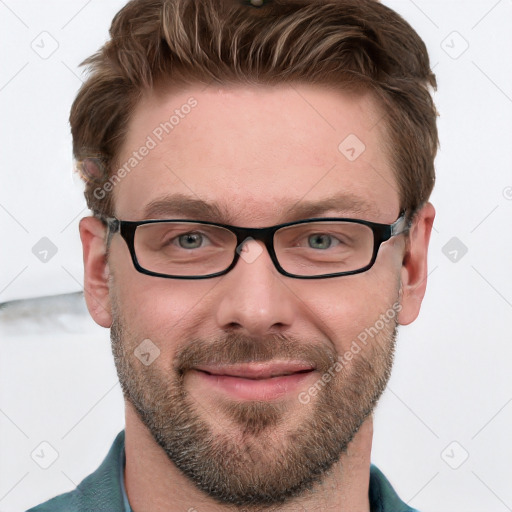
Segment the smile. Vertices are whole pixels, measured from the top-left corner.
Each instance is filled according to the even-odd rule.
[[[300,362],[286,363],[253,363],[236,365],[208,366],[199,366],[191,370],[205,387],[205,392],[220,393],[232,399],[245,400],[272,400],[294,392],[298,392],[300,384],[316,371],[312,365]]]

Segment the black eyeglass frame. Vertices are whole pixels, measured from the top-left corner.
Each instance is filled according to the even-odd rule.
[[[106,223],[109,230],[109,240],[112,235],[119,232],[127,244],[135,269],[143,274],[158,277],[176,279],[188,279],[192,280],[218,277],[226,274],[234,268],[240,259],[239,248],[248,237],[263,242],[275,267],[279,273],[285,276],[300,279],[321,279],[362,273],[370,269],[375,263],[381,244],[393,237],[407,232],[410,226],[406,219],[406,213],[404,209],[393,224],[382,224],[359,219],[330,217],[306,219],[263,228],[246,228],[208,221],[181,219],[154,219],[139,221],[128,221],[110,217],[102,217],[101,220]],[[136,255],[134,242],[135,232],[138,226],[149,224],[164,223],[174,223],[182,223],[201,224],[220,227],[228,230],[235,234],[237,241],[233,259],[230,265],[225,269],[216,273],[198,276],[168,275],[155,272],[143,268],[139,263]],[[371,260],[367,265],[360,269],[349,271],[309,276],[289,273],[281,267],[274,249],[274,235],[280,229],[291,226],[315,222],[333,222],[331,221],[354,223],[365,225],[372,230],[374,238],[374,246]]]

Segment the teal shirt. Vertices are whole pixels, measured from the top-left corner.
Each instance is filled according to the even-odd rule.
[[[57,496],[44,503],[30,509],[26,512],[132,512],[125,491],[123,473],[125,460],[124,439],[124,430],[117,435],[109,452],[97,470],[83,480],[75,490]],[[371,512],[418,512],[402,502],[382,472],[375,466],[371,465],[370,472],[369,499]]]

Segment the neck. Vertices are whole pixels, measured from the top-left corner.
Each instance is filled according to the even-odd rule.
[[[129,502],[133,512],[141,512],[149,510],[153,512],[199,512],[207,510],[211,512],[233,512],[237,507],[220,504],[195,487],[193,483],[177,469],[151,435],[128,402],[126,408],[125,450],[126,454],[125,485]],[[363,424],[340,459],[318,484],[308,493],[279,506],[266,508],[266,512],[289,512],[298,510],[312,512],[369,512],[368,492],[370,469],[370,458],[373,430],[373,422],[370,416]]]

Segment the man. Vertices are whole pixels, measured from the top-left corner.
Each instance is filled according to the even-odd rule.
[[[437,147],[436,114],[429,90],[436,85],[423,41],[401,17],[377,1],[343,0],[321,1],[133,0],[114,17],[110,41],[86,62],[92,71],[73,104],[70,118],[75,155],[86,184],[85,196],[94,216],[80,220],[85,270],[85,295],[90,314],[99,325],[110,328],[113,352],[126,403],[126,430],[120,433],[100,468],[73,490],[31,510],[36,511],[351,511],[409,511],[381,472],[371,464],[372,412],[390,376],[397,326],[409,324],[417,317],[426,287],[428,242],[435,212],[428,200],[434,181],[434,159]]]

